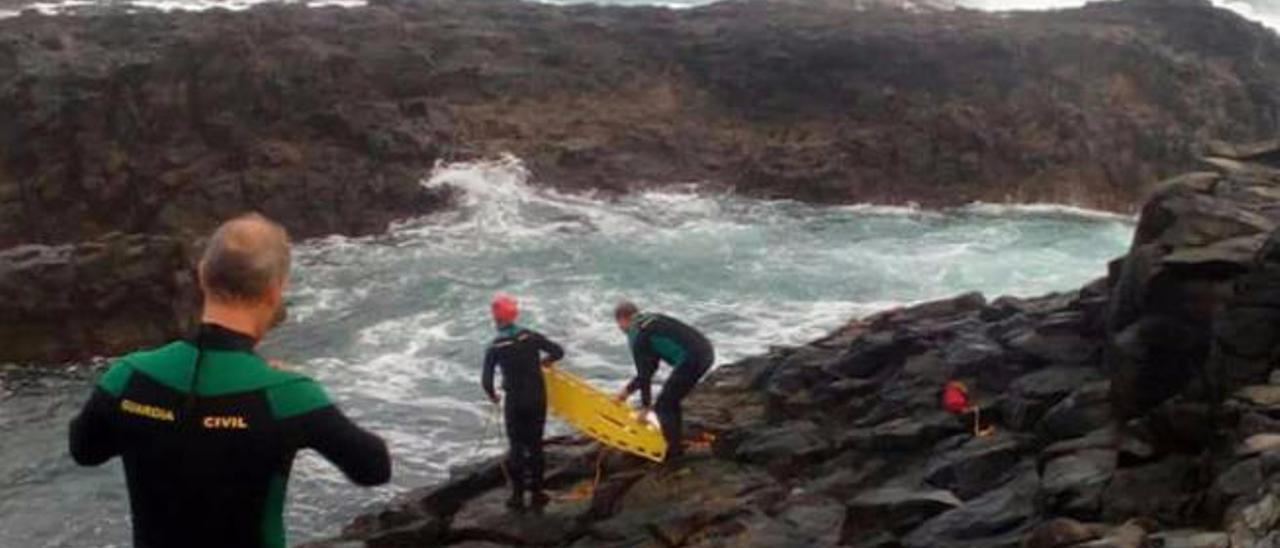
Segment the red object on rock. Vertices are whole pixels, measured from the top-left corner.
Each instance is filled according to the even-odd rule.
[[[504,293],[499,293],[494,295],[491,303],[491,307],[493,318],[498,322],[506,324],[513,323],[519,316],[518,304],[515,298]]]
[[[945,386],[942,397],[942,405],[947,412],[954,414],[960,414],[966,412],[970,406],[969,396],[967,388],[964,384],[958,381],[951,381]]]

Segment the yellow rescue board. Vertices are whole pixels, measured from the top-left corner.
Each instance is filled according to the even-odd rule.
[[[637,419],[634,411],[624,403],[618,402],[609,394],[591,385],[581,378],[556,366],[543,369],[548,405],[551,412],[572,426],[603,444],[658,462],[664,460],[666,444],[659,428],[651,423]]]

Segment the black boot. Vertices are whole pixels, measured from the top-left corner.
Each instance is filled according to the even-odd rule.
[[[540,490],[532,492],[530,503],[531,508],[538,510],[543,509],[550,501],[550,497]]]
[[[524,502],[524,496],[522,491],[514,491],[506,503],[506,507],[510,510],[517,512],[523,511],[525,507]]]
[[[675,464],[683,460],[685,453],[685,449],[682,439],[674,442],[668,441],[668,446],[663,463]]]

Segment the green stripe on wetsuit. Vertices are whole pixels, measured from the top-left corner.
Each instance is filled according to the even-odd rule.
[[[272,475],[264,503],[262,530],[262,540],[264,548],[286,548],[286,533],[283,521],[283,514],[285,498],[285,479],[281,474]]]
[[[688,357],[688,353],[686,349],[670,338],[660,335],[654,335],[650,337],[651,345],[654,351],[665,361],[673,367],[678,367],[684,364]]]
[[[663,334],[656,334],[648,336],[649,348],[672,367],[679,367],[686,362],[690,354],[689,350],[673,339]],[[635,347],[642,331],[648,328],[649,324],[658,318],[645,314],[641,314],[636,317],[627,333],[630,346]]]
[[[254,353],[208,349],[198,356],[195,347],[186,341],[180,341],[152,351],[137,353],[123,358],[101,376],[98,385],[113,395],[119,396],[136,371],[169,388],[181,393],[189,392],[194,365],[199,356],[203,363],[196,391],[198,396],[218,396],[264,390],[274,417],[280,419],[296,416],[331,405],[331,400],[319,384],[302,375],[273,368]]]
[[[302,379],[268,389],[266,395],[273,414],[278,419],[282,419],[296,416],[331,405],[331,401],[326,393],[320,385],[307,379]]]

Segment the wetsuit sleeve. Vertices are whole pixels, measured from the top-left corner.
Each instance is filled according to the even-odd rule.
[[[299,447],[314,449],[336,466],[354,483],[367,486],[379,485],[389,481],[391,474],[391,464],[389,452],[385,443],[380,437],[357,426],[331,402],[322,388],[315,381],[306,380],[273,388],[268,394],[273,413],[288,424]]]
[[[534,340],[537,347],[540,352],[545,355],[544,361],[548,361],[557,362],[564,358],[565,352],[562,346],[548,339],[540,333],[534,333]]]
[[[491,346],[487,349],[484,361],[481,381],[483,389],[492,401],[497,399],[497,395],[494,388],[494,373],[497,363],[497,354],[494,348]]]
[[[350,480],[359,485],[372,486],[387,483],[391,476],[391,464],[388,448],[381,438],[357,426],[336,407],[332,406],[313,412],[309,422],[306,446],[314,449],[340,469]]]
[[[631,345],[632,353],[637,375],[627,386],[627,393],[640,390],[642,404],[647,407],[651,405],[651,390],[652,378],[658,368],[659,362],[658,356],[649,349],[649,343],[647,335],[642,331]]]
[[[132,374],[132,368],[123,362],[118,362],[102,375],[85,405],[77,416],[71,421],[69,429],[69,450],[76,463],[85,466],[97,466],[120,453],[118,443],[112,425],[118,400]]]
[[[111,425],[111,415],[114,411],[116,398],[100,388],[96,388],[79,414],[71,421],[69,431],[69,447],[71,455],[77,464],[84,466],[93,466],[100,465],[119,453]]]

